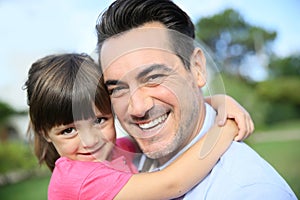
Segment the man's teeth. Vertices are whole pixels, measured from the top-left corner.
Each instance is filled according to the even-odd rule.
[[[153,120],[148,123],[143,124],[139,124],[139,127],[143,129],[148,129],[152,128],[156,126],[162,122],[165,121],[168,115],[166,114],[163,115],[159,117],[154,120]]]

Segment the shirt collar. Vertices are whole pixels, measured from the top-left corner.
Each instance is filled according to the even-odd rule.
[[[172,158],[167,162],[161,166],[156,170],[160,170],[163,169],[166,167],[178,157],[195,143],[203,137],[205,133],[209,130],[214,123],[215,121],[216,116],[216,112],[209,104],[205,103],[206,114],[205,117],[203,125],[200,131],[191,142],[182,149]]]

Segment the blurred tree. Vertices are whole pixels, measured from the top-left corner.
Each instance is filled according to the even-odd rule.
[[[220,67],[222,71],[229,72],[232,74],[241,75],[241,77],[247,79],[247,75],[243,74],[241,68],[247,60],[247,57],[255,56],[259,59],[264,58],[272,53],[270,49],[270,44],[276,37],[276,32],[266,30],[256,26],[251,25],[245,21],[239,13],[232,9],[228,9],[223,12],[210,17],[200,19],[196,24],[196,37],[205,43],[213,52],[217,62],[221,63]]]
[[[13,108],[6,103],[0,101],[0,125],[6,121],[6,119],[12,115],[17,113]]]
[[[272,103],[273,109],[270,109],[268,113],[268,122],[270,123],[282,120],[292,119],[296,118],[300,118],[300,92],[298,92],[300,84],[300,56],[296,55],[282,58],[273,57],[269,67],[270,75],[269,79],[264,81],[257,84],[256,91],[262,98]]]
[[[220,13],[206,18],[201,18],[196,24],[196,38],[205,43],[209,48],[220,68],[227,93],[242,103],[251,114],[256,125],[263,127],[266,124],[271,124],[279,121],[300,118],[300,92],[297,92],[300,82],[300,56],[291,56],[284,58],[279,58],[274,55],[271,49],[271,45],[276,37],[276,32],[266,30],[260,27],[251,25],[245,21],[241,15],[236,11],[232,9],[227,9]],[[265,76],[259,80],[258,76],[264,72]]]
[[[4,102],[1,102],[0,100],[0,141],[5,140],[6,137],[7,139],[7,129],[8,121],[6,120],[10,119],[8,118],[14,115],[23,115],[27,113],[26,111],[17,111],[11,107],[11,106]]]
[[[268,80],[261,82],[257,84],[257,90],[260,95],[270,101],[275,102],[287,103],[288,102],[298,106],[300,106],[300,93],[298,92],[300,84],[300,77],[292,76],[288,76],[286,77],[282,77]]]
[[[269,68],[270,72],[270,76],[274,78],[276,77],[280,77],[285,76],[283,77],[289,76],[298,77],[300,80],[300,55],[294,55],[287,57],[283,58],[273,57],[271,60]]]
[[[252,83],[252,84],[241,80],[239,77],[232,75],[227,74],[223,74],[222,77],[226,90],[226,94],[230,95],[231,96],[243,105],[243,106],[250,114],[255,124],[256,129],[259,129],[264,127],[268,120],[267,118],[269,111],[270,107],[271,107],[269,102],[264,99],[255,91],[256,83]]]

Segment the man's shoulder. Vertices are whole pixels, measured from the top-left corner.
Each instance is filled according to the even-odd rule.
[[[250,162],[254,160],[264,160],[259,154],[248,145],[246,143],[242,142],[237,142],[233,141],[231,145],[228,149],[223,155],[220,160],[220,163],[223,164],[230,164],[233,166],[239,164],[245,164],[245,162]]]
[[[209,175],[205,179],[186,195],[186,199],[193,199],[201,197],[204,199],[245,199],[246,196],[250,199],[256,199],[255,197],[261,198],[265,197],[269,199],[279,199],[284,196],[288,199],[294,199],[294,194],[283,178],[277,173],[275,169],[250,147],[247,144],[239,142],[233,142],[229,149],[225,152],[218,162],[214,167]],[[279,198],[272,198],[277,196]]]
[[[241,185],[248,184],[252,184],[259,181],[275,181],[281,179],[280,175],[276,171],[272,166],[255,151],[250,147],[246,144],[242,142],[233,142],[229,149],[225,152],[216,166],[220,167],[224,173],[227,173],[235,180]]]
[[[251,192],[256,192],[257,195],[265,195],[269,196],[274,194],[286,196],[293,196],[293,192],[286,182],[276,170],[264,159],[255,151],[251,147],[246,144],[242,142],[233,142],[229,149],[225,152],[216,166],[216,174],[221,173],[225,173],[219,177],[223,177],[223,184],[229,183],[229,188],[232,187],[228,191],[232,190],[233,192],[229,193],[230,195],[247,194],[251,194]]]

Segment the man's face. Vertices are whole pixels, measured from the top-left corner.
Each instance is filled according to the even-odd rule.
[[[204,116],[203,99],[199,88],[204,81],[202,75],[198,75],[197,70],[186,70],[180,58],[166,48],[158,47],[142,48],[129,49],[119,54],[115,55],[115,49],[119,47],[122,49],[122,42],[128,43],[135,42],[137,38],[141,41],[143,36],[138,29],[134,29],[119,36],[108,40],[103,45],[101,52],[101,60],[104,76],[105,83],[110,93],[112,103],[114,112],[125,130],[135,138],[143,152],[149,157],[156,159],[167,159],[176,153],[188,143],[198,132],[202,124]],[[155,43],[164,38],[165,36],[155,37]],[[146,44],[151,40],[144,32]],[[146,25],[147,28],[158,25],[154,23]],[[158,45],[165,44],[162,40]]]

